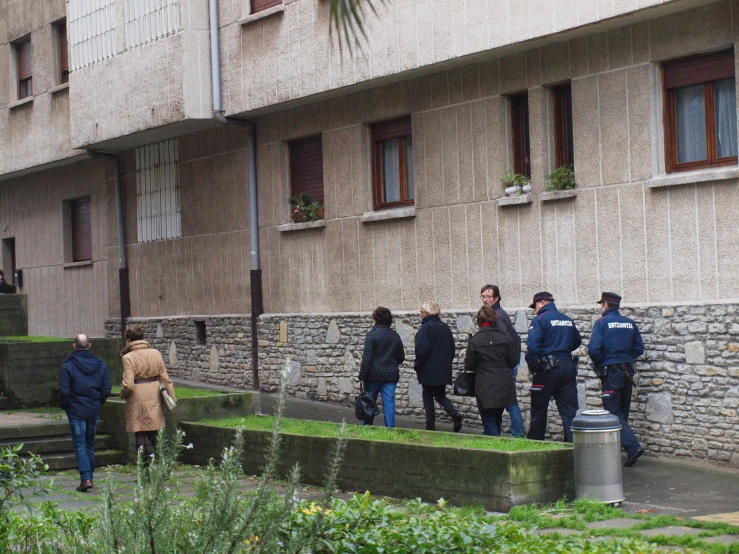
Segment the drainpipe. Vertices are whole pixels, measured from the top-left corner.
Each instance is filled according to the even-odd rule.
[[[119,261],[119,284],[121,337],[125,336],[126,322],[130,314],[130,302],[129,273],[127,263],[126,238],[125,231],[125,210],[122,186],[121,181],[121,160],[117,154],[99,152],[88,148],[86,152],[92,158],[112,159],[114,163],[114,176],[117,218],[118,243]]]
[[[256,127],[249,121],[225,118],[221,103],[221,87],[219,41],[218,14],[218,0],[209,0],[210,21],[211,59],[212,93],[213,99],[213,118],[223,124],[235,124],[247,126],[249,130],[248,139],[248,177],[251,256],[250,286],[251,292],[251,348],[252,378],[253,388],[258,391],[260,387],[258,368],[258,317],[263,313],[262,276],[259,257],[259,237],[257,203],[256,161]]]

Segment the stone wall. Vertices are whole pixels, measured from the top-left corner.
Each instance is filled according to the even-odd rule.
[[[27,295],[21,294],[0,294],[0,337],[5,336],[23,336],[28,335],[28,300]]]
[[[739,466],[739,304],[710,305],[637,306],[624,308],[621,313],[635,319],[641,330],[647,353],[638,363],[638,389],[633,397],[631,422],[640,440],[651,455],[698,459]],[[259,320],[260,381],[264,391],[275,392],[281,368],[289,361],[289,393],[302,398],[350,405],[358,391],[358,373],[364,338],[372,323],[368,313],[318,314],[262,315]],[[190,318],[133,319],[128,322],[145,325],[147,335],[172,366],[172,375],[245,387],[250,385],[249,316],[206,317],[207,344],[195,345],[195,328]],[[416,314],[397,311],[394,325],[407,349],[396,397],[397,413],[423,418],[421,391],[412,368],[414,337],[421,324]],[[579,401],[581,409],[601,407],[600,384],[587,357],[580,358]],[[473,312],[449,312],[441,314],[454,333],[458,351],[455,366],[461,366],[469,333],[474,332]],[[587,345],[593,321],[600,316],[597,308],[564,309],[575,321]],[[529,375],[524,363],[518,372],[518,395],[527,428],[530,416]],[[451,398],[465,415],[466,425],[480,426],[474,398]],[[524,342],[532,310],[509,312]],[[549,437],[557,439],[563,436],[554,402],[550,403]],[[107,328],[114,334],[117,330],[117,322],[110,321]],[[509,433],[507,412],[504,416],[504,432]],[[447,418],[437,406],[438,419]]]
[[[170,376],[234,387],[252,388],[250,315],[223,315],[222,316],[192,317],[132,318],[127,319],[128,325],[141,325],[144,329],[145,339],[162,353]],[[120,320],[112,319],[105,323],[107,336],[120,336]],[[196,325],[205,325],[205,340],[203,344],[199,339]]]

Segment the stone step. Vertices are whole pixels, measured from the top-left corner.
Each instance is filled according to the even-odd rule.
[[[41,456],[43,461],[48,465],[50,470],[62,470],[75,469],[78,467],[75,453],[65,453],[45,454]],[[115,464],[124,464],[124,459],[123,452],[111,449],[95,450],[95,466],[100,467]]]
[[[0,442],[17,444],[31,438],[46,437],[71,436],[69,424],[67,421],[46,421],[42,423],[34,423],[17,426],[0,427]],[[97,431],[100,432],[105,428],[102,419],[98,424]]]
[[[53,436],[51,437],[41,437],[27,438],[19,440],[0,441],[0,448],[11,446],[22,443],[23,447],[19,453],[26,454],[30,452],[40,455],[52,453],[63,453],[74,452],[73,442],[71,436]],[[96,449],[104,449],[115,448],[115,442],[113,436],[101,434],[96,436],[95,443]]]

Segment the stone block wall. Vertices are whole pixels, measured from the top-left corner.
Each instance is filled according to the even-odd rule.
[[[218,316],[190,317],[128,318],[127,325],[139,325],[143,327],[146,340],[162,353],[170,376],[233,387],[252,388],[251,363],[251,320],[249,315],[220,315]],[[105,323],[107,336],[120,336],[120,320],[112,319]],[[205,342],[199,340],[197,325],[205,325]]]

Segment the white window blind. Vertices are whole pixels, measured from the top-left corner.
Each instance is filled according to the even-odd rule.
[[[126,48],[132,48],[153,41],[173,33],[179,30],[179,21],[178,0],[125,0],[125,18]]]
[[[97,62],[114,56],[116,52],[116,23],[115,0],[69,0],[69,46],[71,59],[70,70],[73,71]]]
[[[181,222],[178,153],[178,143],[177,138],[136,148],[137,217],[138,242],[143,242],[170,238],[181,237]]]

